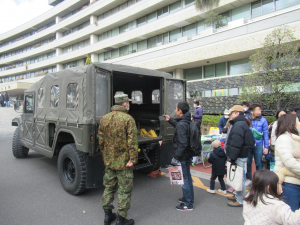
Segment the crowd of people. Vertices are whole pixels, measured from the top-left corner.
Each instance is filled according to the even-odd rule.
[[[228,192],[234,193],[234,197],[228,197],[229,200],[228,205],[234,207],[243,207],[243,213],[246,224],[300,224],[300,119],[300,106],[291,106],[289,110],[281,109],[276,112],[276,120],[269,125],[266,119],[262,115],[261,105],[253,104],[249,105],[246,101],[241,104],[233,106],[229,111],[225,109],[224,116],[219,120],[219,128],[222,135],[219,141],[214,141],[212,145],[214,149],[208,160],[212,165],[211,187],[206,191],[214,194],[214,182],[217,176],[220,182],[221,188],[219,192],[225,194],[223,176],[227,171],[225,168],[225,160],[243,169],[242,187],[242,191],[236,191],[232,188],[228,188]],[[252,168],[253,156],[256,167],[256,172],[252,177]],[[246,195],[246,187],[250,187],[250,192]],[[270,164],[275,162],[275,167],[271,169]],[[224,127],[220,126],[225,124],[224,119],[229,119]],[[224,149],[222,147],[222,142],[225,142]],[[223,153],[223,149],[226,156],[226,158]],[[229,114],[228,118],[224,117]],[[263,165],[263,161],[267,162]]]
[[[247,225],[262,224],[300,224],[300,175],[300,107],[291,107],[289,115],[285,109],[279,110],[276,114],[277,121],[269,125],[267,121],[262,115],[261,105],[244,102],[240,105],[236,105],[225,111],[219,125],[221,134],[220,139],[212,142],[213,151],[210,155],[208,162],[212,163],[212,172],[209,193],[215,194],[215,181],[218,177],[221,186],[220,193],[227,194],[224,178],[227,171],[225,164],[232,166],[243,173],[240,178],[241,187],[231,190],[235,195],[229,198],[228,205],[232,207],[243,207],[243,216]],[[134,225],[134,220],[126,218],[130,205],[133,182],[133,165],[137,163],[138,153],[137,131],[134,120],[128,113],[130,108],[128,94],[115,95],[116,105],[111,108],[112,112],[104,116],[99,125],[99,146],[106,167],[103,181],[105,188],[102,199],[102,203],[105,214],[104,224],[109,225],[117,218],[117,225]],[[173,158],[171,164],[174,162],[182,167],[183,181],[182,190],[183,196],[177,200],[181,203],[175,207],[180,211],[192,211],[194,206],[194,194],[193,183],[190,170],[191,158],[190,152],[192,147],[190,143],[191,137],[196,135],[190,133],[191,120],[195,121],[197,129],[201,129],[203,111],[196,99],[194,103],[195,115],[191,114],[188,103],[183,101],[179,102],[176,107],[176,118],[172,118],[168,115],[163,115],[167,121],[175,128],[173,139]],[[274,172],[263,167],[263,158],[270,161],[275,161]],[[114,196],[118,188],[118,206],[117,213],[112,213]],[[252,168],[253,156],[257,171],[252,175]],[[250,191],[246,195],[246,186],[250,186]],[[113,146],[119,146],[118,150]],[[115,133],[120,134],[115,137]]]
[[[10,107],[10,97],[8,93],[6,92],[1,92],[0,95],[0,106],[3,107]]]

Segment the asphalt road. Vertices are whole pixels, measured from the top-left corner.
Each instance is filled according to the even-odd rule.
[[[0,162],[0,225],[79,225],[86,224],[90,225],[103,224],[104,213],[101,207],[101,197],[103,192],[103,188],[89,190],[85,193],[79,196],[73,196],[65,192],[60,183],[57,172],[56,165],[56,158],[50,159],[32,151],[29,152],[29,156],[24,159],[17,159],[13,157],[11,150],[12,135],[4,136],[0,134],[0,149],[1,153]],[[243,224],[242,208],[231,208],[227,206],[227,200],[225,196],[208,194],[205,190],[197,187],[194,188],[195,196],[195,203],[194,210],[189,212],[180,212],[174,209],[178,204],[177,199],[182,196],[181,186],[171,186],[168,177],[164,176],[154,179],[146,176],[139,173],[135,173],[134,188],[132,198],[132,206],[128,213],[128,217],[135,219],[135,224],[140,225],[169,225],[173,224],[184,225],[192,224],[219,225],[228,225]],[[204,185],[209,186],[209,180],[200,179]],[[216,183],[216,189],[220,185]],[[86,215],[82,212],[86,210]]]

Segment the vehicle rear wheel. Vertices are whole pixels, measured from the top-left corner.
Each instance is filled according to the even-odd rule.
[[[86,189],[86,160],[87,154],[77,150],[75,144],[68,144],[63,146],[59,153],[57,165],[59,176],[61,183],[64,188],[69,194],[76,195],[83,193]]]
[[[20,141],[20,134],[19,127],[17,127],[14,133],[12,145],[12,150],[14,157],[19,158],[24,158],[28,155],[29,149],[23,146]]]
[[[150,161],[152,164],[152,166],[138,170],[140,172],[144,174],[149,174],[153,171],[155,171],[159,169],[160,167],[160,147],[158,146],[153,149],[154,150],[149,151],[148,156],[150,160]]]

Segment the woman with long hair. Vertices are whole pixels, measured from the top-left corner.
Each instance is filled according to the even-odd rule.
[[[261,225],[278,224],[293,225],[300,224],[300,210],[298,210],[294,213],[291,209],[290,206],[281,200],[282,186],[278,183],[279,179],[277,175],[273,172],[268,170],[259,170],[254,173],[252,184],[249,194],[244,198],[243,214],[245,221],[245,225],[254,225],[258,224]]]
[[[296,175],[300,175],[300,162],[294,157],[293,153],[300,150],[300,137],[298,131],[300,127],[299,121],[295,114],[289,114],[281,116],[278,120],[278,123],[276,133],[277,139],[275,143],[275,165],[274,172],[279,174],[283,168],[284,168]],[[300,208],[300,179],[297,178],[297,176],[291,176],[291,174],[286,174],[283,181],[283,199],[291,208],[294,211]]]

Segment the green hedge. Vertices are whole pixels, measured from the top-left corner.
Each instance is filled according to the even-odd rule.
[[[203,114],[202,125],[206,125],[212,127],[218,127],[218,123],[220,119],[223,115],[204,115]],[[268,116],[269,117],[265,117],[268,122],[268,124],[273,123],[271,122],[276,121],[276,117]]]
[[[218,127],[218,123],[220,119],[223,115],[203,115],[202,121],[202,125],[206,125],[212,127]]]

